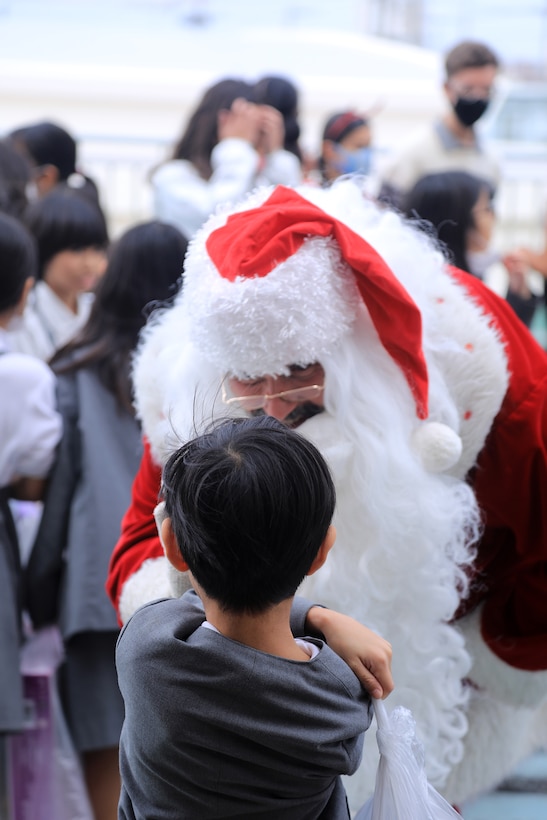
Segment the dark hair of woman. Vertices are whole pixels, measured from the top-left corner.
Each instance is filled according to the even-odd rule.
[[[31,169],[29,164],[25,159],[14,147],[9,139],[0,140],[0,211],[7,213],[17,218],[21,218],[28,203],[26,190],[31,178]]]
[[[88,321],[76,338],[54,355],[51,364],[56,373],[72,372],[84,366],[95,366],[101,382],[115,396],[120,408],[133,413],[130,379],[130,367],[131,357],[148,314],[154,307],[166,304],[176,293],[182,281],[183,264],[188,242],[175,227],[154,220],[134,226],[122,235],[111,247],[107,269],[96,290],[95,298]]]
[[[38,248],[38,278],[42,278],[47,263],[57,254],[66,250],[82,250],[90,247],[105,248],[108,243],[108,234],[105,218],[100,208],[86,197],[75,191],[62,185],[57,187],[45,196],[30,204],[24,213],[24,222],[36,240]]]
[[[212,172],[210,161],[211,154],[218,141],[218,115],[221,110],[229,110],[235,100],[240,97],[253,102],[253,87],[243,80],[229,78],[218,82],[207,90],[191,117],[183,134],[174,150],[172,158],[187,160],[193,164],[204,179],[209,179]]]
[[[494,190],[488,181],[463,171],[447,171],[427,175],[419,179],[403,199],[402,210],[407,217],[418,221],[419,227],[430,233],[432,226],[439,241],[448,250],[451,262],[461,270],[469,271],[466,250],[469,231],[475,227],[473,213],[473,209],[482,191],[486,189],[492,198]]]
[[[72,174],[76,172],[76,141],[66,130],[54,123],[45,121],[19,128],[10,133],[12,141],[21,143],[31,159],[38,166],[53,165],[59,170],[59,181],[64,181]]]
[[[294,84],[287,79],[280,76],[266,76],[257,82],[254,88],[254,101],[260,105],[268,105],[276,109],[282,114],[285,128],[284,149],[296,155],[298,159],[302,161],[302,154],[298,142],[300,135],[300,127],[298,121],[298,92]]]
[[[36,249],[34,239],[21,223],[16,218],[0,212],[0,314],[16,306],[21,298],[26,281],[30,277],[35,277],[36,271]]]
[[[322,175],[324,180],[327,180],[327,161],[324,155],[324,145],[325,141],[331,142],[336,144],[340,143],[355,130],[364,126],[369,126],[369,120],[365,117],[355,113],[349,110],[332,114],[327,120],[324,126],[322,136],[322,150],[318,160],[318,167]]]
[[[96,183],[90,178],[79,172],[77,168],[77,143],[70,133],[60,126],[51,122],[46,121],[18,128],[10,133],[10,139],[16,149],[23,155],[27,157],[31,164],[40,169],[50,165],[57,169],[56,183],[65,183],[68,187],[76,189],[82,194],[98,204],[99,200],[99,193]]]

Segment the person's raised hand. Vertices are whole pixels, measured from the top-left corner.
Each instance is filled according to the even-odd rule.
[[[260,107],[242,98],[237,98],[233,103],[229,110],[221,110],[218,115],[218,135],[219,141],[230,138],[239,138],[247,141],[256,148],[260,138],[261,122],[261,114]]]
[[[326,608],[315,606],[308,611],[306,621],[311,628],[323,634],[329,647],[347,663],[370,695],[375,698],[386,698],[394,688],[394,683],[391,671],[392,653],[391,644],[379,635],[350,617]]]
[[[258,106],[260,113],[260,132],[257,150],[264,156],[284,147],[285,129],[283,118],[280,112],[276,109],[267,105]]]

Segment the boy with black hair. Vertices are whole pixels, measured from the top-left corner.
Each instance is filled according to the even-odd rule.
[[[283,820],[341,820],[350,816],[340,775],[354,773],[361,758],[363,735],[371,720],[371,701],[351,669],[320,639],[294,637],[307,635],[322,611],[293,596],[302,579],[322,566],[336,538],[331,522],[336,493],[325,461],[313,444],[272,417],[264,416],[247,419],[231,419],[184,445],[170,457],[164,469],[162,491],[167,517],[161,522],[161,536],[168,559],[179,571],[189,571],[194,589],[179,598],[154,602],[140,609],[122,630],[116,652],[119,681],[127,712],[120,745],[122,788],[119,812],[121,820],[156,817],[201,819],[236,817]]]

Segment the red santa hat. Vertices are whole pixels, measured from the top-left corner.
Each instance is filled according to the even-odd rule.
[[[291,364],[307,364],[318,360],[350,330],[360,305],[366,307],[383,346],[401,370],[411,390],[419,418],[427,418],[428,396],[427,369],[422,348],[422,328],[420,310],[383,259],[370,244],[349,227],[293,190],[279,186],[257,207],[232,213],[221,226],[213,230],[205,228],[189,255],[187,295],[199,348],[229,372],[241,376],[255,376],[286,371]],[[192,277],[192,265],[198,255],[200,269]]]

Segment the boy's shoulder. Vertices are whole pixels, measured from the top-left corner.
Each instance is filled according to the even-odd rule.
[[[312,639],[320,651],[308,662],[291,661],[273,656],[225,637],[212,630],[198,630],[205,620],[205,615],[201,601],[192,589],[179,598],[162,599],[148,603],[135,612],[120,633],[117,649],[117,659],[120,668],[125,659],[132,667],[137,659],[142,668],[149,662],[154,663],[162,652],[172,659],[176,653],[199,651],[204,663],[218,664],[219,673],[225,660],[234,672],[237,667],[241,673],[250,674],[257,680],[274,675],[281,686],[286,684],[290,687],[302,681],[304,686],[324,687],[324,694],[338,692],[352,700],[361,702],[368,699],[359,681],[348,665],[322,640]],[[306,630],[293,628],[294,637],[306,637]],[[301,617],[306,605],[298,600],[295,605]]]
[[[140,645],[144,651],[149,643],[156,643],[159,636],[169,637],[175,635],[183,640],[195,631],[205,621],[205,613],[200,599],[192,589],[179,598],[165,598],[151,601],[138,608],[123,627],[118,638],[118,649],[123,643],[128,643],[138,634]],[[186,627],[182,632],[180,627]]]

